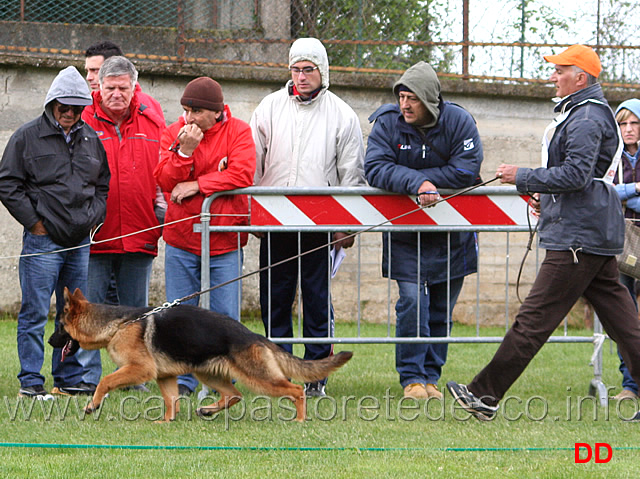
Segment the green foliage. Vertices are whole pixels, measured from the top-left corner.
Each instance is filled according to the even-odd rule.
[[[637,2],[631,1],[604,0],[601,7],[605,10],[601,16],[597,33],[598,44],[628,46],[633,45],[637,38],[637,26],[631,27],[627,19],[637,17]],[[640,57],[637,50],[617,49],[606,49],[598,52],[604,67],[601,81],[622,82],[638,82],[637,72],[640,71]]]
[[[446,69],[452,58],[450,53],[438,51],[434,46],[419,44],[412,44],[412,42],[430,42],[438,40],[438,33],[447,26],[447,16],[448,2],[440,0],[383,0],[372,2],[365,0],[292,0],[292,38],[311,36],[329,41],[331,45],[329,52],[331,65],[351,66],[363,68],[405,69],[420,60],[428,61],[440,69]],[[353,45],[353,40],[365,42]],[[383,44],[375,42],[388,42]]]

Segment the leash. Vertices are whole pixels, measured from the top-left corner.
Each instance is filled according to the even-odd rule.
[[[516,284],[516,292],[517,298],[522,305],[523,302],[519,293],[519,289],[521,277],[526,259],[529,253],[532,249],[533,240],[538,229],[539,222],[536,223],[535,228],[532,229],[531,224],[528,208],[530,207],[530,202],[526,205],[527,211],[527,220],[529,231],[529,238],[525,252],[521,261],[517,277]],[[534,196],[530,194],[531,199],[539,203],[539,199],[536,200]]]
[[[1,256],[0,260],[41,256],[60,253],[93,246],[94,245],[117,240],[132,236],[156,229],[186,221],[193,219],[202,217],[202,214],[199,214],[162,224],[119,236],[96,241],[92,241],[102,224],[99,225],[89,236],[90,239],[88,243],[71,247],[58,249],[58,250],[36,253],[8,256]]]
[[[499,179],[499,177],[495,177],[491,179],[477,184],[461,190],[444,198],[441,197],[434,202],[426,206],[420,206],[413,210],[404,213],[367,228],[348,235],[338,240],[334,240],[327,243],[272,264],[258,269],[203,290],[191,294],[171,302],[166,302],[134,319],[121,323],[122,325],[140,321],[151,315],[176,306],[184,302],[216,289],[246,278],[304,256],[326,248],[336,243],[370,231],[384,225],[427,208],[435,207],[438,204],[469,192],[480,187],[491,183]],[[426,194],[434,194],[431,192],[426,192],[417,195],[416,201],[419,205],[419,196]]]

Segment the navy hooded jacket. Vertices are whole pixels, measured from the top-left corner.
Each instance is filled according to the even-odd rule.
[[[483,153],[480,137],[472,116],[464,109],[452,103],[442,101],[438,80],[432,68],[423,61],[408,69],[393,89],[396,94],[399,85],[405,85],[419,98],[433,116],[433,126],[419,129],[406,123],[397,104],[383,105],[368,118],[374,124],[368,140],[365,162],[365,174],[370,185],[398,193],[416,195],[421,184],[427,180],[440,189],[458,189],[468,187],[478,182]],[[450,269],[449,273],[447,258],[449,251],[447,233],[420,233],[420,279],[417,275],[418,233],[391,233],[391,264],[388,257],[388,234],[383,234],[383,275],[401,281],[424,282],[431,284],[445,282],[448,276],[453,279],[477,272],[477,254],[475,232],[451,232],[450,237]]]

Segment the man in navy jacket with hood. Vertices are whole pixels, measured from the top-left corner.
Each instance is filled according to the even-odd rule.
[[[463,188],[478,183],[483,151],[478,131],[472,116],[461,107],[442,100],[440,83],[433,68],[425,62],[419,62],[408,69],[392,89],[399,103],[383,105],[368,118],[375,123],[369,136],[365,160],[365,174],[370,185],[403,194],[417,195],[422,207],[439,200],[438,188]],[[396,337],[418,337],[417,320],[419,314],[419,337],[442,337],[447,335],[451,326],[451,315],[466,276],[477,271],[476,236],[471,232],[441,233],[400,233],[383,234],[383,276],[396,279],[399,290],[399,298],[396,306],[397,320]],[[448,345],[408,343],[396,345],[396,365],[405,396],[420,399],[443,397],[437,386],[447,354]],[[390,255],[388,248],[389,239],[392,245]]]

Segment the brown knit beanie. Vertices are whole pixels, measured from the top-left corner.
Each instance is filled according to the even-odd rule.
[[[181,99],[181,105],[193,108],[201,108],[214,111],[224,111],[224,103],[222,90],[219,84],[214,80],[208,77],[200,77],[189,82],[185,89]]]

